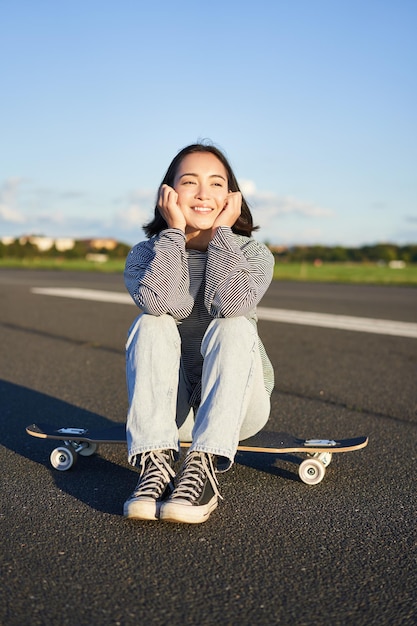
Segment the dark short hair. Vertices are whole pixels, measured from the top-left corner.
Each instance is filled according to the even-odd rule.
[[[184,158],[190,154],[197,153],[211,153],[222,163],[226,170],[228,178],[228,188],[230,192],[240,191],[238,183],[229,162],[225,156],[218,148],[211,144],[201,142],[189,145],[181,150],[174,158],[168,168],[160,186],[166,184],[172,187],[180,164]],[[242,194],[242,199],[241,214],[231,229],[234,233],[250,237],[253,231],[259,228],[253,225],[253,219],[247,202]],[[154,211],[154,216],[152,220],[144,225],[143,228],[148,237],[158,234],[168,226],[165,220],[162,216],[156,203]]]

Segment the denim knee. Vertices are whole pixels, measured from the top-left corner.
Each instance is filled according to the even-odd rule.
[[[228,343],[234,350],[245,345],[247,349],[253,349],[257,341],[257,333],[255,328],[251,322],[243,316],[229,318],[216,318],[210,323],[204,335],[201,346],[201,350],[203,357],[207,349],[209,342],[214,341],[223,344]]]
[[[177,327],[176,322],[172,316],[167,314],[156,316],[150,314],[142,313],[135,320],[128,331],[128,336],[126,346],[127,351],[139,331],[151,334],[152,333],[160,333],[171,332],[175,329],[177,332]]]

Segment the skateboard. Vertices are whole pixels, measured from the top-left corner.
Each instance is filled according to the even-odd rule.
[[[361,437],[339,440],[315,439],[307,439],[297,438],[289,434],[263,430],[254,436],[240,442],[237,451],[248,452],[259,452],[276,454],[301,453],[307,454],[307,458],[300,462],[298,473],[302,482],[311,485],[321,482],[332,459],[333,453],[342,453],[358,450],[368,446],[368,437]],[[77,428],[73,427],[56,429],[52,426],[47,424],[34,424],[26,427],[26,432],[33,437],[62,441],[63,445],[59,446],[53,450],[50,456],[51,465],[57,470],[62,471],[69,470],[74,464],[78,455],[89,456],[96,452],[99,444],[126,444],[126,424],[119,424],[100,430]],[[190,447],[190,442],[181,442],[181,447]]]

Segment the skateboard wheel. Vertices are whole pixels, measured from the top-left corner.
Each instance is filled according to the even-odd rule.
[[[322,461],[316,458],[310,458],[312,459],[307,459],[302,462],[299,467],[299,476],[302,481],[307,484],[312,485],[317,484],[322,481],[325,474],[325,467]]]
[[[66,446],[62,446],[57,448],[53,450],[50,456],[50,461],[53,468],[60,471],[66,471],[70,469],[76,461],[76,452],[71,449],[71,448]]]
[[[85,446],[84,444],[83,447],[78,450],[78,454],[82,456],[90,456],[94,454],[97,450],[98,448],[98,444],[94,443],[85,442]]]

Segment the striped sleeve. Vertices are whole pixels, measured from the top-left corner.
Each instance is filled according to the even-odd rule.
[[[195,300],[190,293],[188,262],[185,246],[185,235],[182,231],[175,229],[166,229],[150,240],[144,241],[134,246],[127,257],[124,275],[126,287],[137,306],[145,312],[157,316],[168,313],[177,319],[183,319],[190,314]]]
[[[249,314],[256,306],[266,291],[272,279],[274,263],[274,257],[267,247],[254,239],[235,235],[230,228],[224,226],[219,228],[209,245],[206,269],[205,306],[212,317],[231,317]]]

